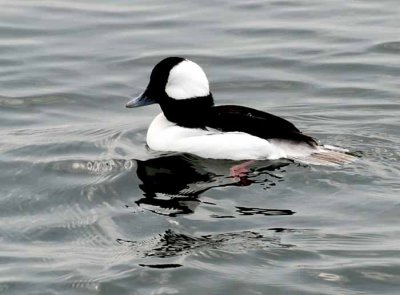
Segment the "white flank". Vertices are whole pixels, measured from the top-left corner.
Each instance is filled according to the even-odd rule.
[[[200,66],[193,62],[188,60],[184,60],[171,69],[166,86],[165,90],[169,97],[176,99],[187,99],[189,98],[206,96],[210,93],[208,80],[204,72]]]
[[[310,155],[315,149],[305,145],[293,144],[282,141],[268,141],[258,137],[242,132],[222,132],[210,129],[208,130],[181,127],[167,120],[162,112],[153,121],[148,129],[147,138],[147,143],[151,149],[161,151],[171,151],[189,153],[197,155],[204,158],[240,160],[251,159],[273,159],[303,157]]]

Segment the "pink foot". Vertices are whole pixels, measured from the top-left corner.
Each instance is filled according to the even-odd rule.
[[[249,171],[249,166],[255,162],[254,160],[250,160],[237,165],[232,166],[230,169],[230,177],[234,178],[235,181],[240,181],[244,179],[247,175]]]

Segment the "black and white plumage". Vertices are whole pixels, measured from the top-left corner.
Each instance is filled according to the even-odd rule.
[[[152,71],[149,83],[145,91],[140,95],[127,103],[127,107],[136,107],[156,103],[160,105],[163,112],[155,118],[148,129],[147,138],[148,146],[152,149],[160,151],[169,151],[190,153],[206,158],[239,160],[287,158],[314,164],[338,164],[350,162],[353,157],[344,153],[344,150],[319,145],[312,137],[304,134],[290,122],[277,116],[261,111],[243,106],[231,105],[214,106],[214,102],[207,78],[203,70],[196,63],[180,57],[168,57],[157,64]]]

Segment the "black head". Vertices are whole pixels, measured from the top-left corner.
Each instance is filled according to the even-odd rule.
[[[156,103],[160,104],[165,116],[171,121],[185,125],[191,125],[187,121],[197,120],[195,114],[199,114],[202,110],[210,108],[213,104],[213,100],[212,95],[209,89],[209,84],[206,76],[203,70],[196,63],[180,57],[168,57],[158,63],[151,72],[149,84],[146,89],[142,94],[128,102],[126,106],[129,108],[142,106]]]

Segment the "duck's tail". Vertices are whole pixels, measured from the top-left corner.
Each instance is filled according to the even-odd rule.
[[[320,165],[333,166],[337,166],[347,164],[353,162],[358,158],[355,156],[350,154],[348,150],[333,146],[327,145],[319,146],[314,150],[316,151],[305,157],[294,158],[297,161],[304,164]]]

